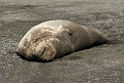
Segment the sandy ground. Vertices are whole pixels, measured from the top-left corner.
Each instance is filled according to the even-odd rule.
[[[0,0],[0,83],[124,83],[124,1],[122,0],[52,0],[50,1],[44,0]],[[51,19],[63,19],[70,20],[83,25],[96,28],[99,30],[110,39],[118,40],[118,44],[103,45],[84,50],[76,52],[62,58],[54,60],[54,61],[48,63],[34,62],[30,62],[22,59],[18,56],[16,55],[16,51],[18,43],[25,33],[33,26],[39,23]]]

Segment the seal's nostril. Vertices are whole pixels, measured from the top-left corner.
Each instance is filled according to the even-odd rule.
[[[47,49],[47,47],[45,47],[42,53],[43,56],[44,54]]]

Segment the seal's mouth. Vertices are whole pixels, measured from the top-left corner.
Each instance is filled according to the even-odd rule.
[[[48,47],[45,47],[41,55],[44,55],[47,48]]]

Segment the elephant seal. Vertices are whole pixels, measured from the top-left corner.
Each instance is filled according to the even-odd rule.
[[[87,28],[86,26],[80,25],[70,21],[64,20],[50,20],[52,21],[47,21],[37,25],[31,28],[24,36],[19,43],[18,48],[18,49],[17,53],[22,56],[28,60],[46,61],[49,61],[54,59],[55,58],[61,57],[66,54],[83,49],[84,49],[95,44],[103,44],[108,42],[108,38],[107,40],[98,30],[91,28]]]

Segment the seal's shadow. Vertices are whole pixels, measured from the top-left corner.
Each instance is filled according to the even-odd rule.
[[[17,57],[18,55],[21,59],[31,62],[39,62],[46,63],[54,61],[52,60],[47,61],[45,60],[41,60],[36,57],[33,57],[33,60],[26,59],[25,57],[21,55],[17,52],[16,51]]]

